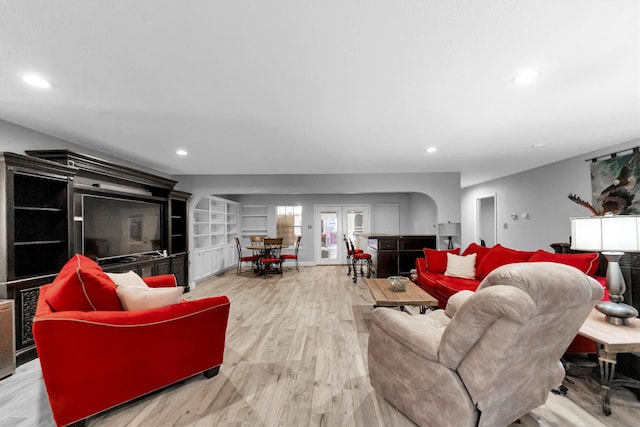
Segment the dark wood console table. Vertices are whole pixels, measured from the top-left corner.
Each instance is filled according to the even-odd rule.
[[[397,275],[410,276],[410,270],[415,268],[415,262],[416,258],[424,256],[423,248],[436,248],[436,235],[404,235],[364,234],[359,236],[360,247],[367,253],[372,255],[373,270],[377,278],[382,278]]]

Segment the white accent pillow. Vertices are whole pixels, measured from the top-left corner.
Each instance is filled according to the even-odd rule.
[[[447,253],[447,268],[444,274],[447,276],[457,277],[470,279],[474,279],[476,274],[475,263],[477,254],[474,253],[466,256],[461,256],[449,253]]]
[[[180,303],[184,289],[183,287],[143,288],[134,286],[118,286],[116,290],[117,294],[124,309],[128,311],[154,309]]]
[[[124,273],[106,273],[114,282],[118,286],[124,286],[144,288],[148,288],[148,286],[138,274],[133,271],[131,271]]]

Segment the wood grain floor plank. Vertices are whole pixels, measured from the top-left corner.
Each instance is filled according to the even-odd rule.
[[[238,276],[232,271],[199,284],[186,298],[193,299],[222,294],[229,295],[231,305],[224,361],[218,376],[208,380],[199,374],[178,385],[90,418],[88,426],[208,426],[236,427],[275,426],[317,426],[408,427],[414,424],[377,394],[369,383],[367,365],[367,347],[373,301],[362,280],[354,284],[343,266],[301,267],[300,272],[288,271],[282,276],[270,276],[265,280],[249,273]],[[599,386],[591,377],[574,377],[567,396],[550,394],[546,404],[523,417],[519,427],[623,426],[636,425],[640,416],[640,404],[631,391],[615,388],[612,393],[613,414],[608,418],[601,413]],[[19,366],[16,374],[0,382],[0,426],[50,427],[54,426],[47,400],[38,360]]]

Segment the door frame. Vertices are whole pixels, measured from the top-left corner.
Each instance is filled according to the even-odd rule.
[[[348,213],[355,210],[364,212],[363,225],[363,234],[369,233],[371,221],[371,209],[369,204],[316,204],[314,207],[314,245],[315,261],[317,265],[343,265],[346,261],[346,247],[342,241],[343,235],[347,232],[346,228]],[[330,212],[335,210],[337,219],[336,237],[338,242],[337,247],[337,255],[335,260],[329,259],[325,259],[321,257],[321,243],[319,235],[320,225],[320,212]],[[358,242],[353,243],[357,246]]]
[[[314,205],[314,245],[315,261],[317,265],[335,265],[341,263],[340,259],[344,253],[344,248],[338,242],[342,233],[342,208],[340,205],[328,204],[321,204],[319,205]],[[321,224],[320,213],[335,212],[337,224],[336,225],[336,241],[337,251],[335,260],[328,258],[322,258],[322,244],[320,236]]]
[[[482,204],[482,200],[493,199],[493,218],[490,218],[490,221],[493,226],[493,244],[497,243],[497,193],[493,193],[487,195],[476,197],[476,212],[475,235],[475,242],[480,244],[482,232],[482,225],[483,221],[487,219],[483,217]]]

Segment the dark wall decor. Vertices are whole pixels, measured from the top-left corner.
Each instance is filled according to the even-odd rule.
[[[591,168],[592,196],[592,205],[606,212],[611,212],[615,214],[640,214],[640,186],[637,180],[640,175],[640,150],[637,146],[631,153],[620,155],[612,155],[610,159],[602,160],[592,159]]]
[[[585,201],[575,194],[569,194],[568,198],[578,204],[588,209],[592,215],[602,216],[608,213],[634,215],[640,214],[640,186],[638,182],[640,175],[640,146],[633,149],[587,160],[591,162],[592,203]]]

